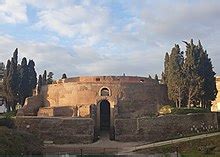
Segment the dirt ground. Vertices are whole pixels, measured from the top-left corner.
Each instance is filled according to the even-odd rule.
[[[195,151],[194,147],[199,148],[204,145],[208,146],[211,145],[215,144],[219,145],[220,133],[215,133],[199,135],[191,137],[188,137],[179,139],[171,140],[160,142],[150,144],[145,142],[123,142],[113,141],[109,140],[108,133],[102,133],[99,140],[91,144],[73,144],[57,145],[51,144],[45,145],[44,154],[85,154],[107,154],[130,155],[153,154],[160,153],[158,154],[174,153],[175,156],[176,149],[175,151],[177,145],[178,146],[180,151],[183,152],[188,152]]]
[[[124,142],[113,141],[109,140],[108,135],[108,133],[104,133],[106,132],[102,133],[99,140],[93,143],[89,144],[71,144],[57,145],[49,144],[45,145],[44,153],[47,154],[66,154],[64,153],[73,154],[115,154],[119,154],[123,152],[129,151],[129,149],[144,144],[143,142],[128,142],[124,143]]]

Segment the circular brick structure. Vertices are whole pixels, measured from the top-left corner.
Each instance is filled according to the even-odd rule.
[[[41,107],[35,110],[38,116],[46,116],[79,117],[89,117],[93,118],[95,122],[95,126],[99,129],[103,129],[113,127],[114,119],[117,118],[124,118],[141,117],[156,114],[160,105],[166,100],[166,92],[164,86],[162,85],[156,80],[150,78],[133,76],[83,76],[81,77],[75,77],[64,79],[58,80],[50,85],[43,86],[40,93],[32,99],[26,102],[26,106],[33,104],[40,104]],[[23,113],[25,115],[29,115],[26,113],[24,106]]]

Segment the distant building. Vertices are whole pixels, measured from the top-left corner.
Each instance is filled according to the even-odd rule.
[[[6,109],[5,104],[0,104],[0,113],[5,113],[7,111],[7,107]]]
[[[216,79],[216,85],[218,92],[217,96],[215,100],[214,102],[213,100],[213,104],[211,108],[211,111],[216,112],[220,112],[220,76],[217,76]]]

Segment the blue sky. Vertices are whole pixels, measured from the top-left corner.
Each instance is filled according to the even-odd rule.
[[[184,0],[180,1],[168,0],[159,1],[135,0],[57,0],[0,0],[0,61],[6,62],[7,59],[11,57],[12,53],[16,47],[19,48],[19,58],[26,57],[35,61],[38,74],[43,73],[44,69],[54,72],[56,78],[60,78],[64,72],[67,76],[90,75],[122,75],[124,72],[127,75],[136,75],[145,76],[158,74],[159,76],[163,69],[163,61],[165,52],[170,52],[175,43],[180,44],[183,51],[185,49],[182,40],[189,41],[192,37],[196,43],[200,39],[212,60],[214,69],[219,76],[220,74],[220,63],[217,61],[220,60],[220,43],[220,22],[219,18],[220,12],[220,1],[216,0]]]

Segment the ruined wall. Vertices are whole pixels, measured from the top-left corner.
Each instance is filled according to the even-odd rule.
[[[206,113],[202,114],[180,115],[171,115],[153,118],[149,118],[127,119],[116,119],[115,122],[115,140],[122,141],[142,141],[151,142],[164,140],[186,136],[200,133],[216,131],[218,129],[218,125],[217,114],[215,113]]]
[[[39,109],[37,116],[46,117],[77,117],[77,109],[75,107],[71,106],[62,106],[60,107],[43,107]]]
[[[76,106],[79,108],[80,112],[80,116],[87,117],[89,116],[89,108],[91,104],[97,104],[100,100],[105,99],[109,99],[107,100],[110,102],[112,109],[114,106],[117,102],[117,95],[116,93],[119,93],[117,86],[120,86],[117,84],[106,84],[104,85],[111,89],[111,93],[115,93],[108,97],[100,97],[99,94],[99,90],[104,86],[103,84],[99,84],[74,82],[68,82],[70,83],[65,83],[49,85],[44,87],[42,93],[41,93],[44,98],[44,105],[47,107],[71,106]]]
[[[220,77],[217,77],[216,80],[216,85],[218,92],[217,96],[215,100],[215,101],[212,102],[213,106],[212,104],[211,110],[214,112],[218,112],[216,111],[220,112]]]
[[[121,85],[121,89],[122,91],[121,96],[118,100],[118,115],[117,117],[125,118],[132,117],[141,117],[146,115],[153,114],[157,113],[160,102],[160,91],[159,84],[157,85],[146,85],[138,83],[131,83],[133,84],[128,83],[124,83],[122,84]]]
[[[94,123],[92,119],[88,118],[64,118],[52,117],[48,118],[36,117],[31,117],[25,116],[27,117],[16,117],[15,124],[18,130],[26,131],[31,133],[37,136],[41,139],[45,141],[53,141],[53,143],[57,144],[61,144],[66,143],[64,144],[73,143],[91,143],[93,142],[94,134]]]
[[[41,95],[39,95],[35,96],[29,97],[25,99],[25,102],[23,107],[17,111],[17,116],[37,116],[37,114],[39,110],[39,108],[43,106],[43,99]]]
[[[101,100],[106,99],[110,102],[111,108],[119,107],[116,111],[119,114],[125,116],[135,110],[132,116],[136,116],[156,113],[160,104],[162,99],[161,94],[161,89],[159,83],[154,80],[143,77],[117,76],[96,76],[92,77],[79,77],[71,78],[63,80],[58,80],[56,84],[49,85],[42,88],[41,94],[43,98],[44,107],[74,106],[80,110],[80,116],[87,117],[89,116],[90,106],[92,104],[98,104]],[[101,96],[100,91],[103,87],[107,87],[110,91],[110,96]]]

